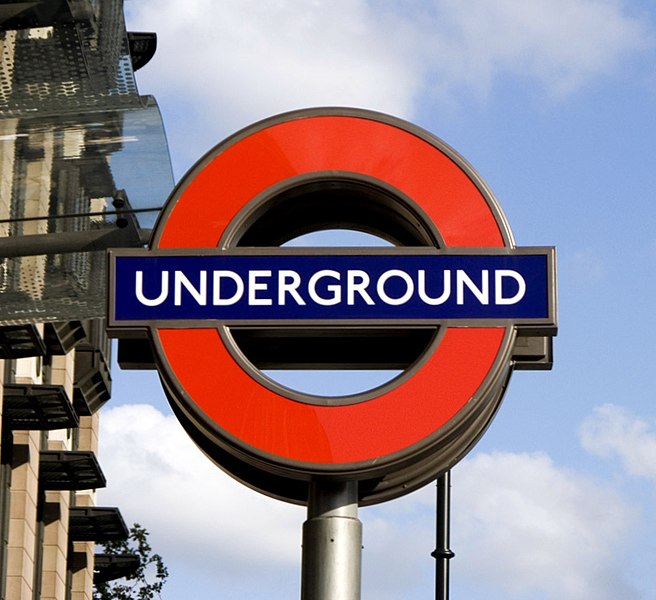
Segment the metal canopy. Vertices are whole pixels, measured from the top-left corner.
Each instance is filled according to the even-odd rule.
[[[55,355],[65,355],[79,343],[86,339],[87,333],[83,322],[78,320],[48,323],[44,324],[44,340],[49,353]]]
[[[69,521],[69,541],[90,541],[99,543],[125,540],[130,535],[118,508],[112,507],[71,507]]]
[[[122,554],[118,555],[100,554],[95,554],[94,559],[94,584],[104,583],[129,576],[136,572],[140,565],[140,561],[138,556],[133,554]]]
[[[84,416],[89,416],[95,413],[111,396],[111,379],[108,366],[101,350],[87,345],[77,348],[76,357],[74,383],[74,396],[73,401],[76,412]]]
[[[6,0],[0,7],[0,25],[8,29],[17,29],[34,28],[47,26],[55,22],[89,21],[93,16],[92,0],[34,0],[30,1],[12,0]]]
[[[69,398],[63,386],[59,385],[35,384],[5,384],[4,388],[3,409],[3,426],[13,430],[53,430],[77,427],[79,422]]]
[[[99,318],[105,314],[105,248],[143,245],[145,236],[140,229],[151,227],[174,182],[161,115],[153,97],[139,95],[133,70],[146,64],[156,49],[156,39],[152,33],[126,33],[122,0],[45,0],[30,2],[0,1],[0,210],[0,287],[4,297],[0,312],[0,325]],[[125,210],[119,210],[113,203],[118,195],[131,199]]]
[[[21,358],[45,355],[47,350],[46,346],[36,326],[32,324],[25,324],[21,325],[0,327],[0,359],[17,359]]]
[[[156,52],[157,44],[157,37],[155,33],[149,32],[128,32],[128,40],[133,70],[136,71],[146,65],[152,58]]]
[[[94,453],[90,451],[40,451],[39,482],[43,490],[81,490],[101,488],[106,486],[106,480]]]
[[[0,5],[0,18],[5,17],[2,26],[5,40],[11,40],[12,60],[2,78],[4,98],[0,98],[0,108],[13,115],[32,110],[60,114],[64,111],[78,112],[81,107],[113,107],[138,104],[137,90],[133,75],[123,14],[123,0],[104,0],[98,3],[87,0],[43,0],[39,2],[22,3],[23,10],[16,11],[16,3],[4,1]]]

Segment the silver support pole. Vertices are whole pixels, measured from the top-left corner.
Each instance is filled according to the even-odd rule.
[[[362,525],[357,516],[358,503],[357,482],[338,482],[316,481],[311,483],[308,501],[307,520],[303,525],[303,539],[301,589],[301,600],[361,600],[361,588]]]

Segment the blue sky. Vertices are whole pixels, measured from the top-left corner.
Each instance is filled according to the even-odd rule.
[[[634,600],[651,598],[656,584],[656,521],[651,514],[656,498],[656,412],[652,342],[656,285],[656,7],[650,2],[624,0],[402,0],[278,0],[264,3],[253,0],[125,0],[129,29],[157,31],[160,45],[154,60],[137,75],[140,91],[157,97],[168,133],[175,175],[178,179],[204,152],[241,127],[282,111],[309,106],[348,105],[383,111],[415,122],[449,143],[475,167],[494,192],[520,245],[555,245],[558,251],[559,327],[553,372],[515,372],[497,419],[479,444],[453,472],[452,597],[473,600]],[[301,508],[265,498],[233,482],[210,464],[188,440],[170,412],[154,374],[114,371],[114,399],[102,410],[101,460],[110,484],[101,494],[101,502],[120,505],[126,520],[142,522],[172,573],[164,598],[254,598],[282,599],[299,596]],[[434,488],[429,486],[410,496],[359,512],[364,525],[363,599],[418,599],[433,598]]]

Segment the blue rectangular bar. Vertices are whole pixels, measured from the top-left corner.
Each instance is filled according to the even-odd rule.
[[[116,256],[113,271],[113,322],[118,325],[124,322],[201,321],[205,320],[246,322],[310,320],[413,320],[424,321],[461,320],[544,320],[550,317],[551,278],[548,252],[509,254],[312,254],[236,255],[232,254]]]

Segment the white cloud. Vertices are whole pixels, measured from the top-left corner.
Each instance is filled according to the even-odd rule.
[[[363,597],[379,600],[397,600],[401,598],[424,598],[434,585],[434,559],[429,555],[435,548],[435,495],[434,486],[428,486],[422,490],[393,501],[360,510],[360,517],[363,523],[364,548],[363,555]]]
[[[267,598],[287,597],[298,589],[301,566],[301,530],[306,517],[305,509],[267,498],[232,480],[215,466],[194,446],[173,415],[166,416],[150,405],[124,405],[102,410],[99,457],[109,486],[99,492],[99,503],[118,506],[127,522],[140,522],[149,531],[153,549],[162,555],[172,574],[167,589],[184,590],[184,579],[209,580],[228,597],[243,597],[251,591],[268,586]],[[419,593],[431,586],[434,506],[423,490],[405,499],[359,511],[364,524],[363,591],[365,596],[385,600],[395,600],[410,591]]]
[[[597,78],[608,76],[625,64],[625,60],[650,45],[648,25],[624,12],[620,0],[469,0],[409,0],[395,4],[384,0],[309,0],[300,4],[291,0],[262,1],[258,0],[125,0],[129,29],[158,32],[158,49],[154,58],[138,75],[141,91],[156,95],[165,112],[165,120],[179,171],[231,132],[267,116],[301,107],[341,105],[366,107],[413,120],[428,93],[448,107],[459,103],[463,96],[484,97],[500,77],[509,75],[537,85],[547,96],[558,97],[578,89]]]
[[[300,5],[292,0],[261,2],[257,0],[192,0],[182,3],[172,0],[129,0],[126,5],[130,28],[157,31],[160,42],[156,57],[140,75],[146,81],[158,80],[164,86],[190,98],[219,121],[235,119],[242,122],[294,107],[332,104],[365,106],[411,117],[419,92],[425,89],[485,91],[496,77],[507,73],[538,81],[555,96],[575,90],[594,78],[614,72],[626,57],[650,45],[648,25],[627,14],[619,0],[470,0],[443,0],[395,3],[359,0],[311,0]]]
[[[534,592],[549,600],[608,600],[620,597],[627,600],[637,597],[616,566],[616,553],[628,542],[634,514],[613,490],[570,471],[557,467],[545,454],[480,454],[464,462],[454,470],[453,507],[454,572],[459,580],[519,598],[529,598]],[[294,589],[300,569],[300,538],[305,509],[266,498],[228,478],[193,446],[174,417],[164,415],[149,405],[125,405],[104,410],[101,416],[100,457],[109,485],[100,495],[101,503],[119,506],[128,522],[139,521],[150,531],[154,547],[175,571],[213,577],[221,586],[252,580],[253,589],[257,589],[257,581],[283,571]],[[434,547],[434,487],[430,487],[387,504],[360,510],[364,526],[363,591],[367,596],[391,600],[400,597],[421,597],[422,591],[432,587],[433,560],[429,556]]]
[[[209,123],[216,114],[216,120],[246,123],[255,118],[298,107],[332,104],[362,106],[407,115],[419,83],[418,68],[406,51],[407,41],[385,29],[364,0],[337,0],[304,2],[300,11],[298,3],[290,0],[263,2],[256,0],[192,0],[182,3],[172,0],[152,0],[126,3],[130,27],[156,30],[160,44],[156,57],[143,73],[144,81],[155,78],[188,97],[193,97],[197,107],[202,107]]]
[[[457,540],[455,567],[459,575],[484,587],[500,589],[505,597],[524,598],[543,597],[549,600],[606,600],[638,598],[637,593],[629,586],[617,561],[617,551],[627,543],[634,517],[632,509],[609,487],[592,481],[578,473],[558,467],[546,454],[479,454],[454,470],[453,493],[454,518],[453,539]]]
[[[625,408],[611,404],[606,404],[595,408],[593,413],[583,423],[580,429],[580,437],[583,447],[592,454],[605,458],[618,458],[627,472],[632,475],[652,479],[656,478],[656,427],[651,423],[633,414]]]
[[[194,446],[174,416],[166,416],[150,405],[124,405],[102,410],[99,457],[109,486],[99,492],[99,503],[118,506],[128,523],[139,522],[149,531],[153,549],[162,555],[172,574],[171,586],[183,587],[179,577],[191,578],[195,572],[202,579],[213,578],[219,590],[238,589],[234,597],[244,597],[244,590],[254,590],[284,573],[293,591],[297,588],[301,569],[301,529],[306,518],[305,509],[267,498],[232,480],[214,465]],[[427,566],[430,577],[434,509],[424,491],[401,500],[360,511],[360,517],[364,524],[364,551],[363,556],[366,597],[394,600],[402,596],[404,591],[425,589],[432,581],[418,581]],[[403,561],[397,560],[400,552],[404,557]],[[268,597],[276,597],[272,590]]]
[[[434,38],[435,58],[432,62],[437,77],[449,85],[461,85],[484,91],[499,75],[508,74],[539,82],[549,95],[560,96],[575,91],[595,78],[613,73],[628,56],[649,46],[649,32],[646,24],[626,14],[622,2],[615,0],[503,0],[472,0],[466,3],[455,0],[435,0],[434,24],[437,28]]]
[[[216,467],[195,447],[174,417],[164,415],[150,405],[125,405],[102,411],[99,455],[109,486],[99,494],[101,504],[118,505],[127,522],[140,522],[151,534],[153,545],[167,562],[214,574],[218,578],[235,576],[259,567],[291,568],[296,571],[300,555],[300,528],[304,518],[304,509],[266,498],[235,482]]]

